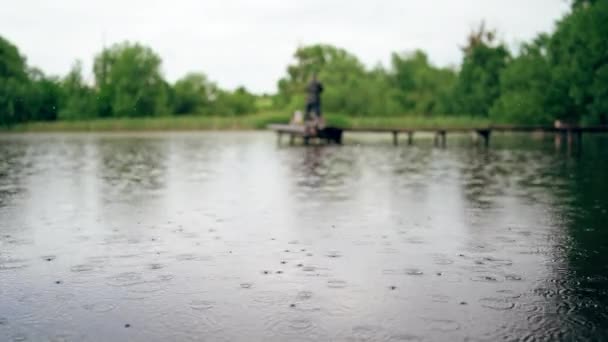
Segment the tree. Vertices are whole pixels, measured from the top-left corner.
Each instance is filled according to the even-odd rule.
[[[41,121],[52,121],[57,119],[61,101],[62,99],[62,93],[58,78],[45,76],[41,70],[35,68],[28,71],[28,77],[30,81],[26,98],[26,107],[29,114],[28,120]]]
[[[29,114],[26,107],[26,99],[29,89],[29,81],[27,77],[27,72],[25,58],[21,56],[16,46],[4,38],[0,36],[0,125],[9,125],[18,122],[27,120]]]
[[[291,110],[304,107],[306,85],[313,74],[317,74],[325,86],[325,91],[323,96],[324,108],[328,111],[335,111],[355,113],[360,113],[362,109],[361,99],[357,97],[365,82],[365,69],[355,56],[342,49],[329,45],[314,45],[298,48],[294,55],[295,63],[288,66],[286,76],[280,80],[278,85],[279,91],[277,99],[279,106],[286,107]]]
[[[97,116],[97,112],[95,94],[93,89],[87,86],[82,75],[82,62],[76,61],[67,75],[62,79],[60,83],[63,96],[63,100],[58,115],[61,120],[85,119],[89,119]]]
[[[546,53],[548,36],[542,34],[534,43],[522,45],[521,54],[510,62],[500,75],[500,96],[495,102],[490,111],[490,117],[493,122],[500,122],[526,124],[551,124],[553,117],[547,109],[547,96],[546,91],[551,83],[551,72]]]
[[[575,3],[572,12],[559,22],[556,31],[551,38],[549,43],[548,56],[552,71],[552,84],[548,90],[549,102],[549,110],[558,118],[574,122],[597,123],[608,114],[608,47],[605,42],[608,35],[608,1],[580,1]]]
[[[505,68],[509,61],[510,54],[506,47],[502,44],[495,45],[495,32],[486,30],[483,23],[478,31],[474,31],[469,37],[467,46],[463,47],[464,59],[454,93],[455,106],[459,113],[480,116],[487,116],[491,107],[500,94],[499,79],[501,71]]]
[[[575,9],[582,7],[587,7],[595,3],[600,1],[597,0],[574,0],[572,4],[572,8]]]
[[[220,91],[217,98],[213,103],[214,113],[218,115],[239,115],[252,114],[256,112],[256,96],[247,91],[247,89],[243,87],[238,87],[234,92],[226,91]]]
[[[208,80],[204,74],[200,73],[191,73],[177,81],[173,87],[172,102],[173,112],[176,114],[213,114],[212,102],[218,97],[218,89],[216,85]]]
[[[131,117],[161,115],[168,112],[167,99],[167,87],[160,70],[161,59],[153,50],[137,43],[124,42],[116,44],[97,55],[94,62],[94,72],[96,85],[99,90],[99,105],[98,110],[101,116]]]
[[[457,78],[456,74],[453,70],[436,68],[429,63],[427,55],[423,52],[418,50],[409,54],[393,54],[391,60],[391,70],[390,75],[393,85],[399,92],[399,101],[403,110],[408,113],[421,114],[447,114],[450,110],[448,100]]]

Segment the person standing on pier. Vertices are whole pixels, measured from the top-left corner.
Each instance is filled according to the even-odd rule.
[[[307,95],[306,105],[305,116],[306,121],[312,121],[314,127],[322,125],[322,121],[321,116],[322,116],[321,105],[321,94],[323,91],[323,86],[321,82],[317,79],[317,75],[313,74],[309,83],[306,89]],[[311,112],[315,115],[311,117]]]

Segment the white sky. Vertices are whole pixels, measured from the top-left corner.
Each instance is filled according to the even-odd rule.
[[[93,58],[102,46],[126,40],[141,42],[153,48],[163,58],[163,72],[170,82],[190,71],[202,71],[222,87],[231,88],[242,85],[256,92],[275,92],[277,79],[283,76],[295,50],[300,44],[327,43],[348,49],[370,67],[379,62],[387,63],[392,51],[408,51],[419,48],[427,52],[434,63],[442,66],[459,64],[461,57],[459,46],[463,44],[468,33],[484,19],[491,28],[498,29],[500,38],[513,47],[543,31],[552,31],[555,22],[569,9],[569,0],[307,0],[300,1],[282,0],[169,0],[0,0],[0,34],[17,45],[30,64],[52,74],[65,74],[76,59],[82,59],[88,78]]]

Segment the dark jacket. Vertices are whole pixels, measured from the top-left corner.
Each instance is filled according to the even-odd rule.
[[[323,86],[320,82],[316,80],[313,80],[308,84],[307,89],[307,104],[316,104],[320,103],[321,97],[322,96],[320,96],[323,91]]]

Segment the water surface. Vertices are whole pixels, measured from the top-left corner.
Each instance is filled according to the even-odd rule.
[[[583,146],[555,147],[553,140],[520,135],[495,137],[489,149],[473,146],[467,139],[448,137],[448,148],[432,148],[430,139],[418,139],[413,147],[393,147],[389,136],[357,138],[340,147],[277,147],[274,135],[263,133],[49,134],[0,136],[0,341],[174,341],[393,341],[608,340],[608,211],[608,137],[584,137]]]

